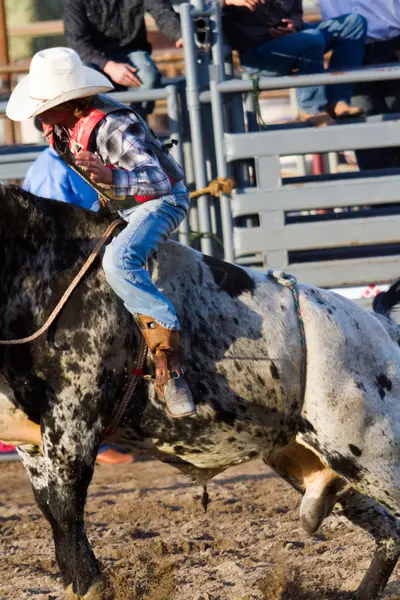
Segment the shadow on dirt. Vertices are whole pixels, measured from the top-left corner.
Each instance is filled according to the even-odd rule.
[[[293,573],[289,573],[284,570],[275,570],[269,572],[261,579],[257,582],[257,586],[262,592],[264,597],[263,600],[354,600],[354,595],[350,592],[344,592],[332,590],[325,590],[318,586],[314,586],[310,589],[310,584],[306,585],[302,583],[301,579],[297,571]]]

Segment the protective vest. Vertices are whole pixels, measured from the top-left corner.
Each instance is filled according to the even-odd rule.
[[[162,142],[152,131],[145,121],[132,109],[105,95],[99,95],[94,97],[90,111],[79,119],[69,137],[63,137],[61,128],[45,127],[44,132],[49,144],[57,153],[62,160],[72,168],[96,190],[103,201],[112,212],[128,209],[138,204],[157,198],[159,196],[115,196],[113,187],[93,182],[84,170],[78,167],[75,163],[74,157],[82,150],[96,151],[95,140],[91,140],[92,134],[99,123],[107,114],[123,111],[129,111],[135,114],[145,128],[145,142],[150,145],[161,167],[168,177],[172,185],[183,179],[184,175],[183,171]],[[110,168],[116,168],[111,165],[105,165]]]

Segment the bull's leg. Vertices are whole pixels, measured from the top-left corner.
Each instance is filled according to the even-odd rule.
[[[355,594],[355,600],[376,600],[383,591],[400,556],[400,521],[391,514],[383,507],[372,500],[352,490],[344,495],[339,501],[334,510],[335,513],[343,514],[352,522],[370,533],[376,542],[375,554],[368,570]]]
[[[326,468],[315,454],[295,443],[292,443],[276,454],[265,458],[265,462],[271,466],[289,483],[304,495],[301,507],[301,518],[303,526],[311,533],[316,530],[335,505],[334,512],[342,514],[355,524],[366,530],[376,541],[376,552],[369,569],[355,595],[355,600],[376,600],[384,588],[400,556],[400,521],[396,518],[381,505],[354,490],[348,490],[348,486],[343,483],[331,470]]]
[[[53,531],[56,524],[50,509],[48,502],[48,489],[47,466],[47,462],[43,455],[40,447],[28,446],[18,447],[18,452],[25,469],[27,472],[32,485],[33,491],[36,501],[44,516],[52,527]],[[68,585],[72,582],[68,579],[67,570],[67,565],[64,559],[64,554],[58,552],[57,544],[55,547],[57,562],[63,575],[64,584]]]
[[[300,520],[305,531],[311,535],[316,532],[323,521],[330,513],[341,494],[349,487],[335,472],[325,466],[317,455],[309,449],[292,440],[289,444],[271,455],[265,458],[265,462],[271,466],[287,481],[296,489],[304,494],[300,509]]]
[[[53,445],[52,452],[48,449],[49,462],[48,503],[53,519],[52,527],[57,557],[60,561],[59,566],[64,569],[63,576],[64,582],[69,588],[70,598],[74,597],[93,600],[102,600],[103,596],[102,592],[104,586],[100,573],[99,567],[86,535],[84,523],[84,511],[88,487],[92,478],[96,453],[94,450],[89,460],[86,452],[78,447],[73,451],[65,449],[61,454]]]
[[[57,562],[70,598],[89,600],[102,600],[105,584],[86,535],[84,523],[84,510],[88,487],[92,477],[97,447],[92,440],[87,440],[79,446],[70,439],[55,439],[54,431],[49,435],[43,434],[43,453],[36,462],[30,457],[21,456],[30,475],[36,499],[44,515],[52,527]],[[46,471],[46,486],[42,475],[42,471]]]

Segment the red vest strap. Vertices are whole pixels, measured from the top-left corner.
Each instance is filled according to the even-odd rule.
[[[70,136],[69,143],[69,148],[72,154],[75,156],[81,151],[87,151],[91,135],[97,125],[108,113],[102,111],[96,108],[92,108],[89,113],[79,118]],[[54,149],[54,139],[53,128],[44,126],[44,132],[51,147]],[[138,203],[141,203],[158,198],[160,196],[137,196],[136,194],[135,199]],[[175,181],[167,175],[172,187],[175,183]],[[107,165],[107,167],[112,169],[117,168],[112,165]]]

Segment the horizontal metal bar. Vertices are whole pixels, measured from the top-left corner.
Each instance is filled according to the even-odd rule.
[[[109,93],[110,96],[122,102],[126,102],[147,101],[164,99],[168,97],[168,90],[165,88],[157,88],[153,89],[140,89],[132,90],[121,92],[113,92]]]
[[[243,253],[262,252],[310,250],[324,248],[333,248],[343,246],[360,246],[372,244],[394,243],[399,241],[400,215],[394,215],[365,218],[355,218],[347,220],[299,223],[284,225],[278,211],[268,215],[264,214],[265,218],[259,227],[235,229],[234,238],[235,248]]]
[[[400,256],[369,257],[365,258],[314,262],[289,265],[288,271],[297,277],[298,281],[327,288],[377,284],[392,281],[400,276]],[[266,268],[279,268],[279,265],[271,265],[267,263]]]
[[[271,77],[261,77],[258,81],[258,86],[260,90],[268,90],[283,89],[321,85],[331,85],[341,83],[352,83],[370,81],[385,81],[389,80],[400,79],[400,67],[397,63],[383,67],[375,68],[366,67],[360,69],[337,72],[327,72],[319,74],[305,75],[294,75]],[[253,90],[253,84],[251,80],[233,79],[218,83],[217,90],[222,93],[248,92]],[[210,102],[210,91],[205,91],[200,94],[200,102]]]
[[[224,138],[226,157],[228,161],[271,155],[286,156],[290,155],[371,148],[400,146],[400,122],[394,119],[393,121],[340,124],[336,126],[321,128],[306,127],[298,129],[287,129],[276,131],[267,131],[252,133],[226,134]]]
[[[231,206],[234,217],[260,213],[266,213],[277,210],[290,211],[296,211],[340,207],[378,205],[392,203],[398,203],[400,199],[400,176],[387,176],[371,178],[367,177],[350,180],[337,180],[326,182],[286,185],[278,189],[267,189],[251,188],[235,190],[232,196]]]
[[[33,150],[28,152],[20,152],[6,153],[4,154],[0,153],[0,165],[11,164],[23,162],[33,162],[41,153],[47,146],[40,145],[37,150]]]

